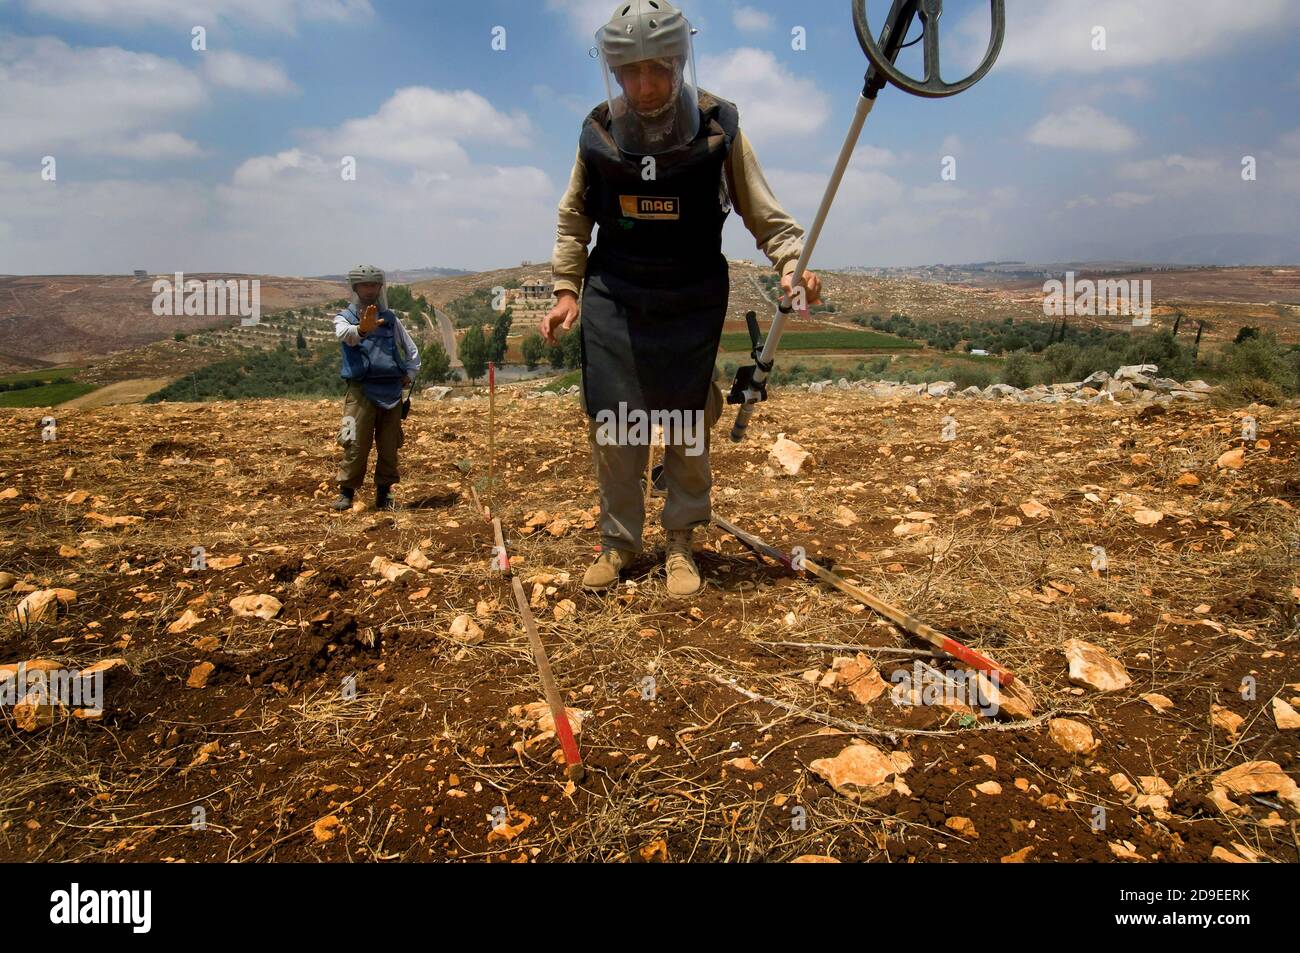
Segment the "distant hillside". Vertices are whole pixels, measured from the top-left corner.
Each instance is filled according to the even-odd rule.
[[[1300,241],[1282,236],[1234,233],[1213,233],[1198,235],[1185,235],[1138,244],[1121,244],[1117,241],[1107,240],[1067,244],[1071,256],[1094,263],[1098,260],[1120,257],[1126,260],[1154,265],[1190,265],[1226,267],[1300,265]]]
[[[1223,233],[1197,236],[1184,236],[1153,243],[1141,249],[1142,257],[1150,261],[1159,261],[1174,264],[1198,264],[1236,266],[1252,265],[1263,266],[1300,265],[1300,241],[1274,236]]]
[[[184,316],[158,317],[153,314],[155,276],[0,276],[0,364],[12,368],[78,362],[101,357],[118,350],[140,347],[185,332],[239,323],[237,318]],[[339,284],[295,277],[188,273],[186,279],[259,279],[263,312],[325,303],[345,293]]]
[[[464,270],[436,267],[415,269],[399,269],[386,272],[386,278],[391,283],[411,284],[437,278],[469,275],[475,273]],[[344,274],[334,275],[318,276],[318,280],[337,282],[345,285],[348,277]]]

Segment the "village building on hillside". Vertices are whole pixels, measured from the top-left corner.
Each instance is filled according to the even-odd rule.
[[[528,276],[521,280],[520,288],[508,289],[506,293],[505,306],[511,308],[515,317],[543,316],[554,307],[556,300],[551,280],[534,276]]]

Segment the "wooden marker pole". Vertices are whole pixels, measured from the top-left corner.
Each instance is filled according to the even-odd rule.
[[[490,361],[488,366],[489,384],[489,456],[488,505],[490,510],[495,500],[494,490],[495,486],[495,363]]]

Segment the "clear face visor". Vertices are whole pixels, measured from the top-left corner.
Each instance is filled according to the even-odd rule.
[[[613,65],[603,51],[600,56],[610,110],[612,137],[623,152],[635,155],[658,155],[688,144],[697,137],[700,126],[699,101],[693,54],[689,42],[681,55]]]
[[[377,311],[389,311],[387,296],[386,276],[382,278],[360,279],[355,284],[361,284],[368,280],[378,282],[380,286],[380,293],[377,303]],[[350,304],[360,313],[361,307],[360,298],[356,291],[356,285],[349,281],[350,292]]]

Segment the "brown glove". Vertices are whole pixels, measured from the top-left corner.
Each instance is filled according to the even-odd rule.
[[[365,309],[359,324],[359,333],[364,336],[374,331],[380,323],[377,319],[377,306],[371,305]]]

